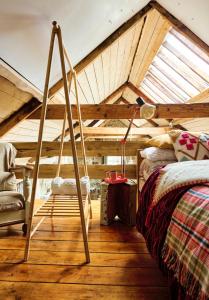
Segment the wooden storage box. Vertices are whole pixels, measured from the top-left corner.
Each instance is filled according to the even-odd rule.
[[[137,207],[136,202],[137,186],[135,180],[129,180],[125,183],[113,184],[109,184],[105,182],[101,182],[101,206],[100,223],[103,225],[107,225],[111,224],[114,220],[117,215],[122,222],[133,227],[136,223],[136,213]]]

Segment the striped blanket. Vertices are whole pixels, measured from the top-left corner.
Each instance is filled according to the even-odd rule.
[[[208,186],[196,186],[190,189],[182,196],[175,209],[168,229],[165,242],[162,251],[162,258],[167,267],[174,275],[177,280],[181,285],[193,299],[204,300],[209,298],[209,188]]]

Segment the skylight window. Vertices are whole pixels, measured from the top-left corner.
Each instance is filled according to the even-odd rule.
[[[194,97],[209,87],[209,57],[200,49],[184,36],[175,30],[171,28],[148,70],[145,77],[140,86],[140,89],[155,102],[164,103],[180,103],[185,102]]]

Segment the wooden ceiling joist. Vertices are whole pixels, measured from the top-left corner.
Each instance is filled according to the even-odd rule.
[[[20,122],[26,119],[27,118],[41,106],[41,102],[37,99],[36,98],[32,98],[29,102],[25,103],[20,109],[15,112],[0,124],[0,137],[1,137],[14,127]]]
[[[89,156],[99,156],[99,157],[111,155],[112,156],[116,156],[120,155],[121,151],[121,146],[120,142],[116,141],[108,141],[104,142],[100,141],[85,141],[86,155]],[[37,142],[17,142],[13,144],[17,151],[17,158],[32,157],[36,156],[36,150]],[[142,149],[146,147],[148,139],[144,138],[140,138],[140,140],[136,141],[127,141],[126,146],[126,156],[135,156],[137,149]],[[52,157],[59,155],[60,143],[58,142],[45,142],[44,140],[42,147],[42,156]],[[71,142],[64,142],[63,155],[65,156],[72,156]],[[81,143],[76,141],[76,147],[78,156],[82,156]]]
[[[83,130],[84,136],[88,137],[99,136],[123,136],[126,134],[127,130],[127,128],[115,127],[102,127],[92,128],[84,127]],[[169,131],[171,129],[168,127],[157,127],[159,128],[151,127],[145,127],[141,128],[131,128],[130,135],[150,135],[148,134],[154,135],[158,135],[163,134]]]
[[[107,171],[116,170],[117,172],[121,172],[121,165],[88,165],[88,175],[89,175],[91,179],[103,179]],[[54,178],[56,175],[57,165],[53,164],[41,164],[39,168],[39,178]],[[72,165],[67,164],[62,167],[61,166],[60,175],[61,177],[66,178],[74,178],[75,176],[74,171],[74,167],[73,163]],[[126,173],[127,177],[132,179],[136,178],[136,165],[132,165],[128,164],[130,165],[126,165]],[[79,165],[79,170],[80,176],[84,176],[85,175],[83,166]],[[17,178],[22,178],[22,174],[21,173],[17,173]]]
[[[74,68],[77,73],[78,74],[93,61],[106,49],[110,46],[121,36],[128,30],[133,26],[145,15],[152,9],[152,5],[148,4],[141,10],[133,16],[133,17],[123,24],[114,32],[98,46],[89,54],[77,64]],[[49,97],[51,97],[63,87],[63,81],[61,78],[57,83],[50,88],[49,93]],[[68,72],[68,76],[70,75]]]
[[[82,118],[86,120],[88,119],[92,120],[93,119],[97,120],[104,119],[132,119],[135,111],[137,108],[137,112],[134,119],[141,119],[140,115],[139,106],[136,104],[123,104],[119,105],[115,104],[110,104],[94,105],[82,104],[81,107],[81,112]],[[156,108],[156,113],[153,118],[155,119],[159,118],[163,119],[178,118],[201,118],[209,116],[209,103],[193,103],[189,104],[155,104]],[[58,120],[63,118],[64,113],[65,109],[65,105],[49,105],[47,111],[46,115],[46,119]],[[40,119],[41,110],[37,109],[36,111],[29,116],[29,119]],[[72,104],[72,113],[73,119],[78,119],[77,110],[76,106]]]

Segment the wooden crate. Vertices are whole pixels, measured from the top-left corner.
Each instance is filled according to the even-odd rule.
[[[105,182],[101,182],[101,200],[100,221],[101,225],[107,225],[111,224],[114,220],[117,215],[122,222],[133,227],[136,223],[136,211],[137,207],[136,202],[137,186],[136,181],[129,179],[127,183],[113,184],[109,184]]]

